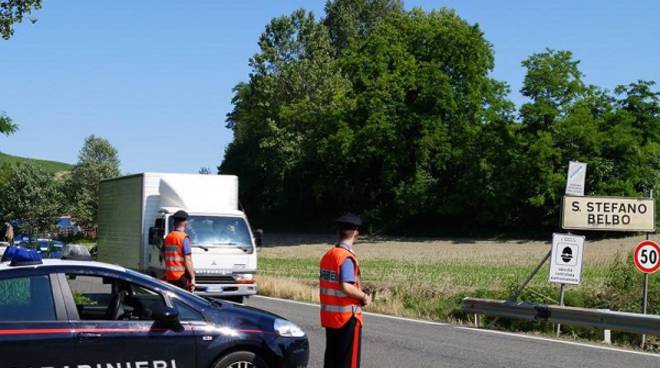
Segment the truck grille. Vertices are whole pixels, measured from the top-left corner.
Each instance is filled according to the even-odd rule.
[[[235,283],[235,279],[231,276],[217,275],[196,275],[196,284],[231,284]]]

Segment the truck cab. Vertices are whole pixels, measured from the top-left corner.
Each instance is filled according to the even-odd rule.
[[[196,274],[196,293],[202,295],[217,296],[236,301],[242,301],[243,297],[256,294],[256,284],[255,277],[257,266],[256,247],[261,245],[261,231],[252,232],[248,221],[243,212],[239,211],[226,211],[222,213],[189,213],[188,224],[186,231],[191,241],[193,263]],[[149,232],[149,244],[151,248],[149,254],[149,274],[160,278],[164,273],[164,263],[162,253],[162,246],[165,235],[174,230],[174,223],[172,215],[182,208],[169,207],[160,209],[152,227]]]

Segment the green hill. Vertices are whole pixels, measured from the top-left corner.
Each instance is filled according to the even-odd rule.
[[[27,158],[16,156],[11,155],[0,152],[0,165],[7,163],[12,163],[19,162],[31,164],[41,168],[49,172],[56,173],[64,171],[69,171],[72,169],[72,165],[66,163],[54,161],[35,159]]]

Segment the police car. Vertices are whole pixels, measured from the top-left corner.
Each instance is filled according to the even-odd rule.
[[[13,261],[0,263],[0,367],[7,368],[244,368],[306,367],[309,355],[309,344],[304,332],[294,324],[267,312],[231,303],[202,298],[145,275],[120,267],[96,262],[35,259],[22,260],[14,256]]]

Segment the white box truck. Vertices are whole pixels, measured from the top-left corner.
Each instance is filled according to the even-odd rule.
[[[245,296],[256,294],[257,246],[261,245],[261,230],[252,232],[246,215],[239,209],[238,192],[238,177],[230,175],[210,175],[155,173],[143,173],[101,181],[100,186],[98,221],[98,260],[119,265],[160,278],[164,273],[164,264],[162,254],[162,242],[167,233],[173,229],[172,215],[180,209],[189,213],[187,232],[191,239],[193,263],[196,271],[196,293],[204,295],[242,301]]]

